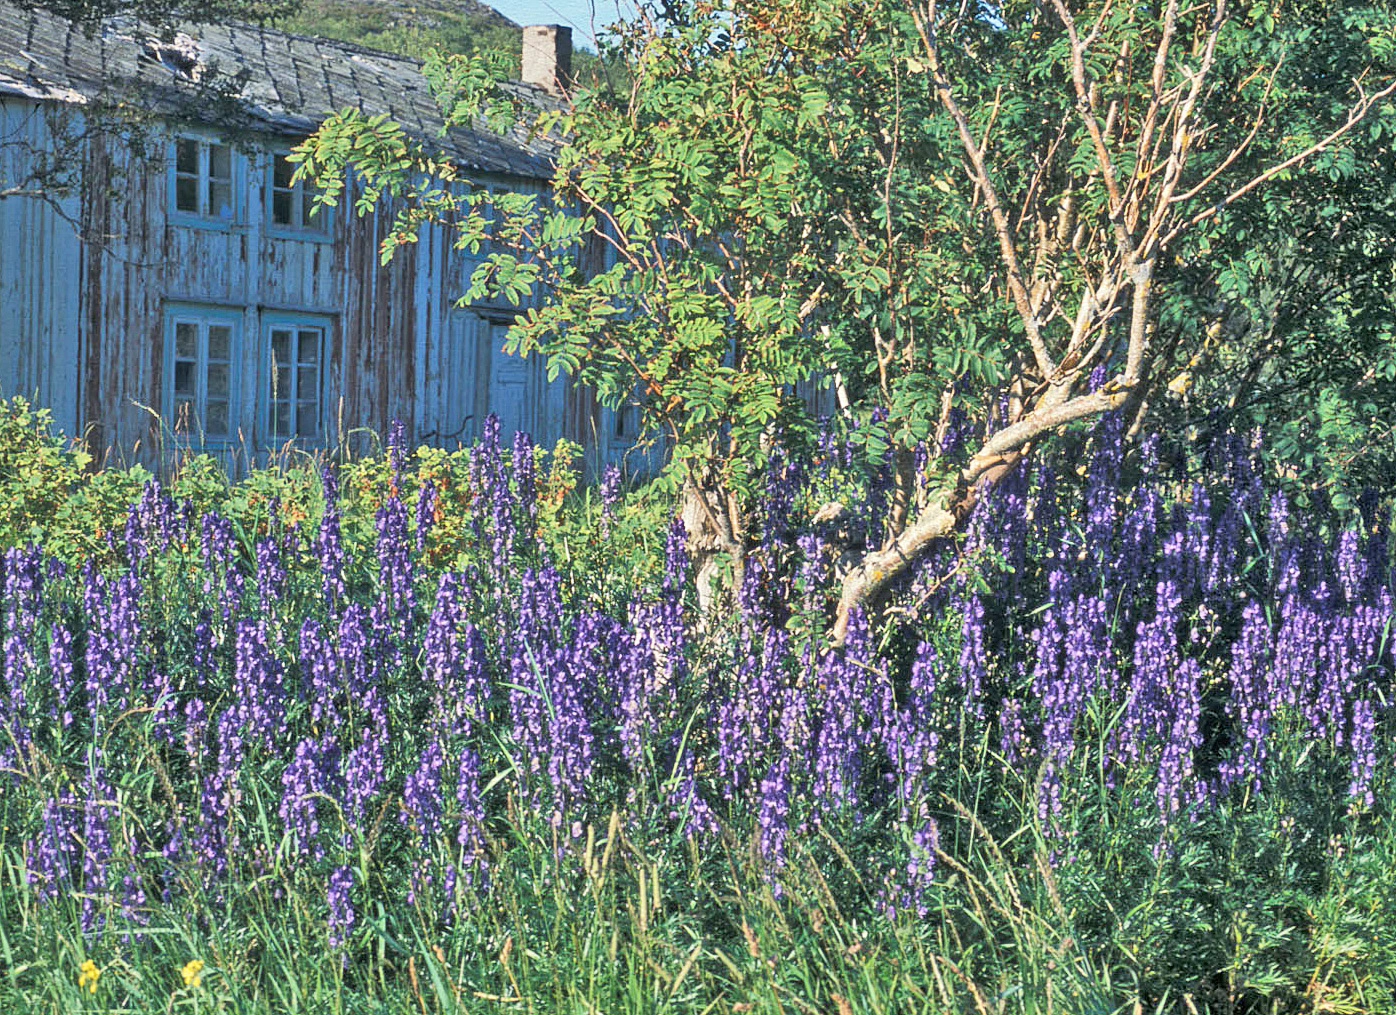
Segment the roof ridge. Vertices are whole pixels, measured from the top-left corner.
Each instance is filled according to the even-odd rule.
[[[417,60],[363,46],[241,22],[175,26],[189,48],[197,47],[197,68],[181,77],[181,69],[153,59],[137,28],[83,34],[68,20],[0,0],[0,94],[19,94],[35,99],[82,103],[116,89],[133,92],[150,114],[211,122],[221,117],[245,115],[272,134],[305,134],[338,109],[357,108],[369,115],[386,114],[427,145],[440,145],[470,171],[538,179],[551,178],[556,140],[515,129],[498,136],[483,123],[456,126],[443,137],[444,117]],[[209,103],[188,90],[203,81],[199,67],[236,79],[235,109]],[[559,100],[537,87],[513,81],[500,83],[506,93],[540,109],[549,108]],[[11,71],[25,47],[25,29],[37,36],[30,60],[32,82],[23,81],[25,63]]]

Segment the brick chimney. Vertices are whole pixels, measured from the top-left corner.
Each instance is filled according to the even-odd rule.
[[[553,94],[561,94],[571,83],[572,31],[570,27],[554,25],[524,27],[522,37],[522,82],[538,85]]]

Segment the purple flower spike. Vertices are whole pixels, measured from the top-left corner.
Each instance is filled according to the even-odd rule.
[[[761,856],[773,876],[784,865],[785,859],[784,847],[788,829],[791,789],[788,757],[783,756],[780,760],[773,764],[761,782],[758,821],[759,836],[758,841]]]
[[[84,933],[90,934],[100,929],[111,906],[112,873],[110,869],[114,851],[111,827],[116,814],[115,793],[98,765],[89,770],[83,786],[82,870],[83,892],[81,923]]]
[[[440,743],[433,741],[425,750],[415,771],[406,777],[399,821],[414,830],[420,838],[421,847],[425,850],[441,832],[443,811],[442,804],[442,771],[444,764],[444,755]]]
[[[481,762],[477,753],[468,746],[462,749],[457,769],[457,800],[460,806],[460,824],[457,835],[457,841],[464,853],[464,862],[467,869],[482,872],[487,868],[484,835],[484,810],[480,795]]]
[[[329,945],[334,950],[343,949],[348,942],[355,920],[355,913],[352,901],[354,878],[352,870],[347,867],[338,867],[330,874],[327,885],[328,922],[327,920]]]
[[[83,836],[82,819],[84,808],[71,789],[63,789],[58,796],[46,800],[42,812],[40,829],[26,851],[30,864],[27,874],[28,883],[34,888],[40,901],[50,902],[74,891],[81,862]]]
[[[73,635],[64,625],[56,624],[53,629],[49,652],[49,663],[54,685],[55,699],[52,717],[60,722],[62,728],[66,730],[72,725],[71,699],[75,688],[75,670],[73,654]]]
[[[230,710],[219,717],[216,734],[217,761],[212,774],[204,779],[201,789],[199,822],[194,844],[195,860],[204,871],[206,884],[214,884],[227,869],[229,858],[237,852],[238,844],[231,821],[234,810],[241,798],[239,775],[245,752],[245,745],[234,713]]]
[[[666,563],[664,575],[664,589],[666,593],[673,594],[679,593],[686,585],[690,563],[687,548],[687,531],[681,519],[676,519],[670,527],[666,544]]]
[[[344,548],[341,531],[342,520],[338,502],[339,498],[338,482],[331,468],[327,465],[321,472],[324,508],[315,542],[316,555],[320,566],[323,596],[331,614],[335,613],[347,596],[345,573],[348,563],[348,556]]]
[[[386,777],[386,730],[368,728],[363,731],[361,742],[350,751],[345,761],[344,777],[347,808],[353,828],[366,829],[370,805],[377,796],[383,785]]]
[[[1167,737],[1160,757],[1156,795],[1161,817],[1166,824],[1199,795],[1188,791],[1193,788],[1194,761],[1197,750],[1201,747],[1201,670],[1196,660],[1188,659],[1183,662],[1174,675],[1168,705]]]
[[[986,617],[983,599],[976,593],[969,593],[965,598],[956,602],[962,614],[962,646],[960,658],[960,677],[967,709],[981,719],[984,714],[982,697],[988,673],[989,652],[986,643]]]
[[[232,712],[248,737],[270,752],[284,739],[286,732],[286,692],[283,667],[272,651],[263,625],[250,620],[242,620],[237,624],[235,641],[234,687],[237,695]]]
[[[262,616],[269,619],[274,615],[275,608],[285,597],[287,577],[287,571],[282,554],[282,549],[277,539],[269,537],[257,542],[255,550],[256,564],[256,583],[259,605]]]
[[[1375,797],[1371,787],[1376,767],[1375,709],[1372,701],[1364,698],[1354,703],[1351,712],[1351,779],[1348,789],[1348,795],[1354,802],[1369,808],[1375,803]]]
[[[608,534],[615,517],[615,509],[620,500],[621,488],[621,471],[615,464],[608,464],[604,471],[600,489],[602,508],[602,520],[603,528]]]
[[[405,463],[406,447],[406,430],[405,423],[399,418],[394,418],[390,424],[387,447],[394,486],[400,487]]]
[[[340,753],[337,741],[332,735],[327,734],[319,740],[308,737],[297,744],[292,762],[287,767],[282,776],[283,796],[278,813],[292,838],[292,845],[299,855],[321,860],[325,852],[319,838],[321,808],[325,806],[324,796],[336,799],[341,791],[339,784]]]
[[[85,594],[85,604],[92,622],[89,628],[86,655],[87,678],[86,685],[89,708],[95,718],[101,716],[110,701],[116,712],[124,711],[130,704],[138,683],[136,675],[141,641],[141,628],[139,616],[140,582],[135,576],[123,576],[109,586],[96,572],[90,573]]]
[[[526,432],[520,431],[514,435],[511,461],[518,504],[528,525],[530,536],[536,528],[537,520],[537,504],[536,455],[532,438]]]
[[[1259,791],[1268,754],[1268,742],[1275,702],[1270,683],[1270,660],[1272,636],[1264,611],[1258,603],[1250,602],[1244,608],[1240,636],[1232,648],[1230,674],[1231,694],[1227,704],[1227,714],[1235,724],[1237,741],[1231,757],[1222,764],[1220,772],[1223,787],[1245,783],[1254,793]]]
[[[472,483],[479,492],[481,504],[489,507],[489,525],[486,531],[483,512],[477,512],[476,525],[482,540],[488,539],[492,552],[492,573],[498,581],[502,579],[513,553],[516,538],[515,499],[510,485],[500,441],[500,420],[492,412],[484,421],[481,440],[472,451],[470,469]]]
[[[412,543],[409,531],[407,510],[395,490],[389,496],[376,515],[378,561],[379,565],[379,595],[378,610],[387,629],[401,638],[406,638],[410,633],[415,605],[415,572],[412,556]]]

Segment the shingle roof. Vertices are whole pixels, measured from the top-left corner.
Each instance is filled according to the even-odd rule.
[[[22,10],[0,0],[0,93],[78,103],[136,96],[155,112],[196,120],[227,121],[229,98],[236,97],[236,112],[254,127],[289,135],[308,135],[329,113],[353,107],[368,115],[385,114],[417,138],[436,142],[443,120],[417,61],[344,43],[241,24],[186,26],[173,43],[158,43],[128,20],[113,19],[91,36],[65,20],[44,12]],[[553,144],[520,130],[501,136],[483,126],[475,130],[456,130],[439,142],[470,170],[532,178],[551,178]],[[543,89],[513,81],[505,86],[515,97],[540,107],[555,101]],[[209,82],[218,82],[224,96],[222,108],[217,108]]]

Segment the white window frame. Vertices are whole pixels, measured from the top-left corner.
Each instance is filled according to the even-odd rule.
[[[334,331],[334,318],[320,315],[288,313],[273,313],[263,317],[261,351],[257,391],[260,404],[260,423],[267,445],[274,448],[292,441],[304,445],[320,445],[326,443],[327,417],[328,363]],[[300,361],[301,334],[312,331],[319,333],[318,355],[315,364]],[[314,433],[303,433],[299,418],[302,407],[312,403],[316,425]],[[289,347],[295,362],[279,362],[277,333],[290,333]],[[276,418],[279,403],[288,403],[288,416],[295,414],[292,422],[284,431]],[[307,397],[302,387],[306,369],[314,368],[312,397]],[[278,379],[278,367],[286,371],[291,388],[289,396]]]
[[[244,222],[244,203],[242,197],[244,178],[243,159],[231,143],[216,137],[200,134],[180,133],[169,144],[167,181],[168,215],[172,222],[204,228],[229,229]],[[218,210],[211,208],[211,151],[214,146],[226,148],[228,153],[229,214],[225,216]],[[193,210],[179,208],[178,200],[180,181],[194,179],[197,207]],[[197,166],[193,172],[181,171],[179,164],[179,146],[188,143],[197,144]]]
[[[190,304],[177,304],[166,306],[164,316],[164,349],[162,381],[162,416],[173,431],[185,423],[180,417],[180,406],[183,402],[176,390],[177,363],[193,363],[194,389],[188,403],[191,407],[190,438],[197,437],[201,446],[227,446],[236,441],[240,423],[240,398],[243,314],[236,309]],[[210,367],[227,367],[226,394],[214,401],[227,401],[227,429],[223,433],[207,429]],[[228,346],[226,358],[210,356],[210,328],[228,328]],[[192,353],[177,348],[181,325],[194,327],[195,344]]]
[[[291,153],[288,148],[268,151],[264,179],[264,210],[267,233],[288,238],[307,239],[330,239],[334,230],[333,208],[324,205],[309,216],[310,207],[315,192],[307,181],[301,180],[290,186],[279,186],[276,181],[277,163]],[[275,203],[277,194],[289,194],[291,202],[292,221],[288,223],[276,222]]]

